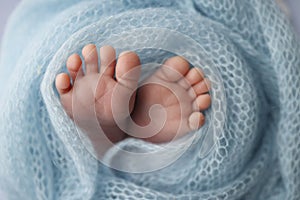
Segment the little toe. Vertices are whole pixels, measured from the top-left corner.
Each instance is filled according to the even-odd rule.
[[[202,94],[204,95],[199,95],[194,102],[193,105],[194,110],[198,111],[196,110],[198,110],[202,111],[208,109],[211,104],[211,96],[208,94]]]
[[[196,130],[200,128],[200,127],[204,125],[205,121],[205,119],[204,115],[200,112],[193,112],[189,117],[188,121],[190,129],[192,130]]]
[[[74,54],[70,56],[67,61],[67,68],[70,74],[71,78],[73,81],[74,82],[77,77],[79,77],[83,76],[82,65],[82,61],[79,55],[78,54]]]
[[[55,83],[57,89],[60,95],[62,95],[68,93],[71,89],[70,77],[66,73],[62,73],[58,75],[57,75]]]
[[[124,52],[119,55],[118,61],[116,65],[116,78],[118,82],[119,83],[127,88],[135,90],[137,86],[141,71],[140,60],[137,54],[133,52]]]
[[[97,73],[98,71],[98,55],[96,46],[92,44],[88,44],[83,48],[82,53],[83,56],[85,61],[86,72],[87,74],[92,73]]]
[[[188,61],[183,58],[179,56],[175,56],[165,61],[164,65],[162,66],[160,70],[157,71],[157,75],[165,80],[174,82],[177,81],[182,78],[188,73],[190,65],[189,65]]]
[[[100,72],[101,74],[113,77],[115,72],[116,60],[116,53],[114,48],[110,46],[104,46],[100,48],[100,65],[101,63]]]

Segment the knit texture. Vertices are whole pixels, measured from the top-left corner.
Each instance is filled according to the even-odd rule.
[[[0,71],[0,167],[0,191],[1,199],[53,199],[57,200],[84,199],[262,199],[291,199],[300,200],[300,48],[298,40],[288,21],[273,0],[163,0],[144,1],[140,0],[63,0],[23,0],[13,14],[8,24],[2,44]],[[115,46],[118,52],[125,50],[136,50],[143,64],[152,62],[159,63],[171,55],[175,54],[185,56],[193,66],[202,68],[212,83],[212,106],[206,113],[207,121],[204,127],[189,135],[195,138],[185,151],[173,162],[157,170],[146,169],[150,163],[156,164],[167,157],[157,157],[130,165],[136,161],[133,157],[123,157],[119,147],[133,153],[158,151],[165,146],[152,144],[136,139],[126,139],[108,151],[105,159],[108,164],[119,166],[121,169],[111,169],[94,158],[83,143],[75,125],[65,112],[59,100],[54,84],[56,74],[66,70],[65,62],[72,53],[79,53],[87,43],[94,43],[99,47],[109,44]],[[147,75],[150,68],[145,65],[143,69],[143,76]],[[177,146],[176,141],[171,149]],[[180,142],[184,144],[185,137]]]

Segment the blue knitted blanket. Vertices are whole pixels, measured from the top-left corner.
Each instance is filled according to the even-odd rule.
[[[82,200],[89,199],[265,199],[300,199],[300,50],[299,41],[287,20],[273,0],[125,0],[23,0],[13,14],[9,22],[2,42],[0,72],[0,199],[23,199],[27,200],[42,199]],[[109,149],[103,160],[96,160],[75,125],[64,111],[54,86],[55,75],[66,70],[65,63],[70,54],[77,53],[88,43],[93,43],[100,47],[104,45],[113,45],[119,52],[123,50],[134,50],[140,55],[142,64],[159,63],[172,54],[185,56],[193,66],[202,68],[212,83],[212,105],[206,114],[208,120],[203,128],[169,144],[156,145],[132,138],[126,139]],[[146,75],[151,67],[143,67],[143,75]]]

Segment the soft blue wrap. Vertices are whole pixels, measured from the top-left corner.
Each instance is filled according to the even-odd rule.
[[[0,69],[0,123],[0,199],[23,199],[27,200],[42,199],[59,199],[63,200],[78,199],[249,199],[257,200],[282,199],[300,200],[300,49],[299,42],[290,25],[273,0],[148,0],[23,0],[11,17],[3,40]],[[104,44],[115,45],[118,51],[137,48],[143,62],[160,62],[171,53],[183,54],[195,66],[201,65],[212,82],[212,108],[207,112],[208,120],[206,126],[196,133],[191,133],[199,136],[183,155],[170,165],[162,169],[147,173],[127,173],[107,168],[88,153],[77,133],[76,127],[63,110],[53,84],[57,74],[65,69],[65,63],[68,56],[75,52],[79,53],[83,46],[89,43],[95,43],[99,47]],[[146,152],[160,148],[160,145],[149,144],[139,140],[127,139],[117,146],[137,152]],[[106,159],[132,169],[142,167],[146,162],[127,166],[136,160],[121,155],[115,146],[108,154]]]

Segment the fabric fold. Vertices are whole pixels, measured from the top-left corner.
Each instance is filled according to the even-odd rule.
[[[145,2],[141,0],[103,1],[88,0],[84,1],[56,1],[23,0],[10,19],[2,44],[0,70],[0,104],[1,108],[0,117],[0,193],[10,199],[30,199],[183,199],[300,199],[300,189],[300,138],[300,49],[299,42],[287,19],[272,0],[252,0],[248,1],[226,0],[163,1],[153,0]],[[143,64],[142,71],[144,77],[155,69],[150,63],[161,63],[171,55],[182,55],[194,66],[202,68],[206,75],[212,81],[212,106],[206,113],[207,121],[204,127],[173,143],[156,145],[132,138],[124,140],[109,150],[104,162],[97,160],[85,146],[80,136],[81,132],[67,115],[63,109],[54,86],[54,81],[57,74],[66,70],[65,65],[68,56],[81,50],[87,43],[94,43],[99,48],[103,45],[113,45],[118,53],[124,50],[133,50],[137,52]],[[147,159],[155,166],[160,165],[164,167],[142,173],[139,169],[145,169]],[[138,162],[133,155],[139,155],[148,153]],[[130,153],[127,157],[120,153],[124,150]],[[121,168],[108,168],[113,163]],[[158,152],[155,157],[151,157],[153,152]],[[121,171],[125,165],[128,170]]]

